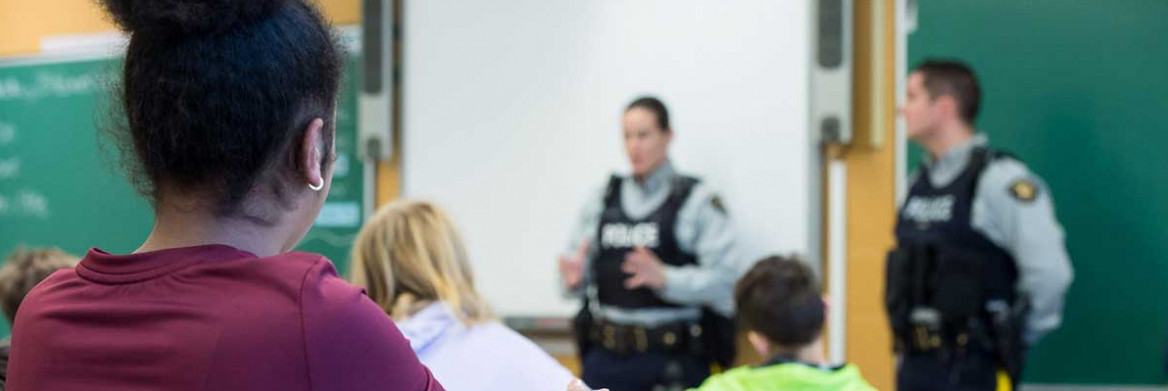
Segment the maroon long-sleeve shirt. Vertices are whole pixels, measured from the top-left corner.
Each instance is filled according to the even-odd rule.
[[[294,252],[263,258],[227,246],[213,245],[116,256],[92,249],[75,269],[60,271],[36,287],[21,304],[14,327],[8,386],[9,391],[55,390],[119,390],[364,390],[431,391],[443,388],[418,360],[394,323],[359,289],[339,280],[331,263],[320,255]]]

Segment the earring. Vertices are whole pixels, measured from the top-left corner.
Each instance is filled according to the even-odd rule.
[[[311,190],[315,191],[319,191],[323,189],[324,183],[323,178],[319,185],[314,185],[311,183],[308,184],[308,186]]]

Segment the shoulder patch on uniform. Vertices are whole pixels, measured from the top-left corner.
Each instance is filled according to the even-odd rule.
[[[719,196],[713,195],[710,200],[711,206],[717,211],[723,214],[727,214],[727,210],[723,202]]]
[[[1024,202],[1029,202],[1033,201],[1038,197],[1039,189],[1032,181],[1025,179],[1018,179],[1011,183],[1009,190],[1012,196],[1017,199]]]

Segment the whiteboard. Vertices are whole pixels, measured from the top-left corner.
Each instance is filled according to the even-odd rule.
[[[659,96],[669,108],[675,135],[670,155],[679,171],[699,176],[722,194],[740,235],[741,257],[752,260],[771,252],[807,252],[810,218],[811,154],[807,103],[810,51],[807,1],[719,1],[697,0],[580,1],[513,0],[479,1],[412,0],[404,7],[403,142],[403,193],[406,198],[432,200],[448,211],[466,239],[479,289],[500,315],[508,316],[566,316],[579,306],[562,295],[556,263],[586,198],[600,189],[611,172],[629,172],[621,137],[620,121],[624,106],[643,93]]]

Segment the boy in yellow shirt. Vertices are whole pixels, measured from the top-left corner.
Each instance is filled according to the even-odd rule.
[[[739,367],[707,379],[697,390],[704,391],[874,391],[855,366],[850,364],[834,367],[825,365],[821,332],[824,324],[826,307],[812,271],[802,262],[789,258],[771,256],[760,261],[736,284],[735,295],[739,325],[745,331],[751,344],[762,356],[771,358],[763,365]]]

